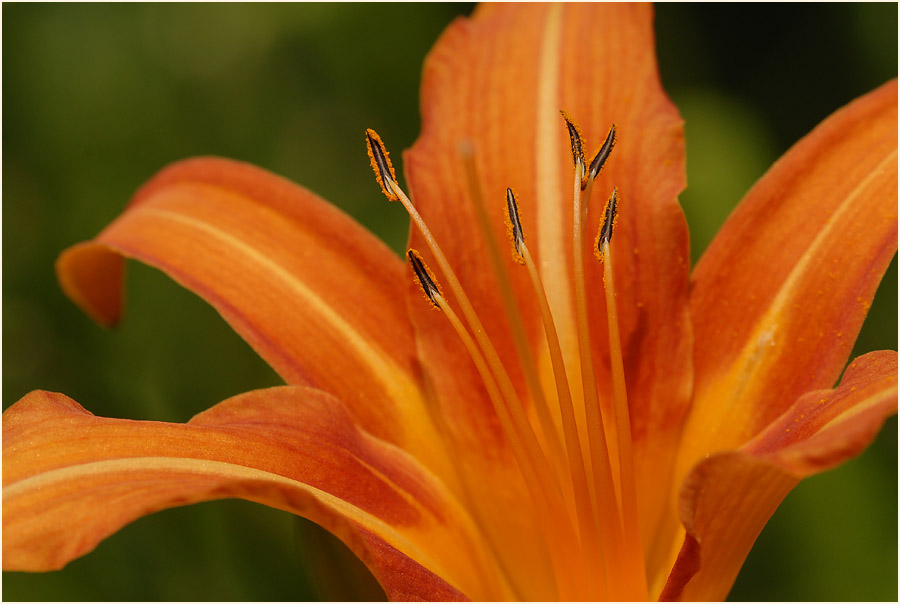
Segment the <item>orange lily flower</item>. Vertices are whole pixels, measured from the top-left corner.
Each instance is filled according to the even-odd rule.
[[[379,185],[412,214],[410,269],[372,235],[314,194],[256,167],[225,159],[197,158],[170,165],[141,188],[123,213],[94,239],[66,250],[57,261],[58,278],[66,294],[98,323],[113,326],[121,316],[123,259],[133,258],[159,268],[213,305],[289,385],[236,395],[182,424],[99,418],[62,394],[33,391],[3,413],[3,565],[6,570],[46,571],[60,568],[133,520],[160,509],[231,496],[251,500],[307,517],[333,532],[363,560],[391,599],[473,600],[723,599],[753,543],[780,501],[802,478],[834,467],[864,450],[897,407],[897,353],[879,350],[846,362],[878,284],[897,248],[897,84],[890,82],[835,113],[789,151],[752,189],[691,272],[687,227],[676,197],[685,186],[682,120],[661,88],[654,56],[651,9],[641,5],[558,5],[486,5],[448,28],[426,62],[423,86],[423,133],[405,158],[408,192],[402,188],[379,136],[370,130],[366,142]],[[590,35],[600,21],[606,35]]]

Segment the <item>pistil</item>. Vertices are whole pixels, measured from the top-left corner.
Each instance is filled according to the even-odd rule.
[[[556,518],[567,518],[559,483],[556,479],[519,401],[511,381],[495,349],[487,336],[484,328],[442,251],[421,216],[406,195],[399,188],[395,187],[395,192],[425,239],[443,273],[447,280],[448,286],[455,296],[492,373],[504,397],[507,401],[514,426],[535,466],[535,470],[550,494],[554,495],[553,499],[558,501],[556,512]]]

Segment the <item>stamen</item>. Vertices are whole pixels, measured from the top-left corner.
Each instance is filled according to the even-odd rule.
[[[532,464],[536,475],[551,505],[552,517],[565,520],[556,525],[560,532],[568,543],[576,544],[577,540],[567,514],[559,483],[542,451],[536,436],[518,399],[511,381],[479,318],[442,250],[412,202],[395,181],[391,183],[391,191],[396,194],[425,240],[435,259],[446,278],[448,286],[458,302],[490,370],[508,406],[513,425]],[[380,143],[380,139],[376,139],[377,146],[386,158],[386,152]],[[440,298],[435,298],[446,314],[446,307]],[[375,147],[370,145],[370,151]]]
[[[596,240],[596,245],[595,254],[602,263],[606,255],[603,252],[604,247],[608,245],[611,239],[617,218],[617,209],[618,197],[617,190],[615,187],[604,209],[604,220],[599,231]]]
[[[483,354],[452,308],[443,297],[438,286],[416,250],[409,250],[408,255],[418,283],[422,285],[433,304],[442,310],[468,352],[483,382],[502,429],[510,444],[537,513],[542,517],[553,514],[552,493],[542,488],[539,473],[534,466],[534,459],[530,457],[510,411],[511,400],[504,404],[504,399]],[[579,594],[573,593],[574,584],[569,577],[579,562],[561,533],[554,530],[549,523],[540,523],[544,538],[552,552],[550,556],[556,578],[558,598],[571,599]]]
[[[628,557],[634,568],[646,580],[637,509],[637,501],[633,460],[630,418],[628,406],[613,276],[612,256],[610,242],[617,215],[618,190],[614,189],[606,205],[604,222],[597,236],[597,253],[603,265],[603,277],[607,308],[609,344],[613,394],[613,412],[616,428],[620,484],[623,513],[623,524],[628,552]]]
[[[560,110],[562,116],[566,122],[570,138],[571,148],[576,169],[580,169],[581,179],[581,189],[583,190],[587,184],[585,163],[584,162],[583,139],[580,128],[576,125],[567,112]]]
[[[591,198],[593,185],[597,177],[601,172],[606,162],[612,151],[616,141],[616,127],[614,123],[610,128],[604,143],[592,161],[588,170],[587,180],[587,184],[584,188],[583,201],[582,220],[586,219]]]
[[[444,300],[441,288],[431,271],[425,263],[420,253],[414,249],[409,249],[407,254],[414,272],[414,279],[421,288],[425,296],[436,310],[442,311],[441,304]],[[498,554],[496,547],[492,540],[488,538],[487,543],[500,571],[503,573],[506,583],[515,594],[517,599],[523,599],[512,579],[513,575],[502,556]],[[459,479],[464,489],[464,495],[471,505],[472,496],[465,481]],[[481,518],[476,513],[472,518],[484,532]],[[495,395],[488,390],[492,401],[496,406]],[[492,383],[494,393],[499,396],[496,386]],[[478,368],[480,374],[484,368],[483,364]],[[454,313],[455,322],[459,323]],[[507,425],[503,428],[507,428],[509,423],[507,418]],[[452,308],[448,312],[452,313]]]
[[[646,578],[638,581],[637,570],[630,563],[633,557],[628,557],[629,551],[622,525],[621,497],[617,497],[617,492],[612,472],[611,450],[607,441],[596,383],[592,354],[587,306],[586,282],[584,268],[584,221],[587,209],[582,207],[582,183],[585,176],[582,165],[576,159],[573,189],[573,254],[576,315],[584,401],[595,490],[600,512],[604,550],[612,553],[606,556],[608,563],[605,567],[612,599],[647,600]],[[644,578],[644,569],[640,568],[640,577]],[[629,580],[629,574],[634,575],[634,580]],[[589,186],[584,197],[591,191]],[[593,179],[587,179],[592,186]]]
[[[522,250],[524,246],[524,234],[520,223],[515,194],[512,189],[507,188],[507,218],[506,223],[509,236],[513,244],[512,251],[512,256],[515,262],[525,265],[525,261]]]
[[[410,249],[407,254],[413,268],[416,281],[423,291],[427,299],[432,303],[433,307],[440,311],[441,307],[437,300],[443,296],[431,272],[425,264],[418,250]]]
[[[526,330],[516,300],[514,291],[489,220],[476,169],[471,145],[463,145],[460,149],[478,222],[486,243],[489,257],[500,288],[501,298],[508,318],[513,341],[537,415],[539,426],[549,450],[550,458],[557,470],[556,476],[565,478],[567,475],[565,471],[566,465],[562,446],[557,429],[550,414],[549,406],[538,378],[538,374],[532,355]],[[569,488],[568,483],[563,483],[562,487]]]
[[[539,304],[544,331],[549,351],[557,392],[575,498],[575,502],[583,550],[587,559],[599,563],[599,568],[605,568],[605,563],[596,526],[597,511],[590,495],[571,394],[558,336],[545,291],[537,268],[524,241],[514,192],[507,188],[508,224],[512,225],[514,249],[528,270]],[[591,573],[591,578],[600,584],[597,590],[599,599],[607,599],[606,586],[601,573]]]
[[[588,176],[591,181],[599,175],[615,144],[616,140],[616,127],[614,123],[610,129],[604,142],[597,154],[596,154],[589,167]]]
[[[379,135],[373,129],[367,129],[367,148],[370,161],[378,183],[386,197],[391,201],[397,201],[399,198],[394,191],[397,186],[396,176],[387,151]]]

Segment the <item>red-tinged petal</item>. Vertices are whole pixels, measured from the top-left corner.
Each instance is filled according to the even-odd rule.
[[[893,351],[877,351],[858,357],[847,368],[837,389],[810,392],[803,396],[789,409],[741,449],[751,454],[775,461],[793,474],[802,477],[830,469],[859,454],[865,446],[875,438],[885,418],[897,412],[897,389],[898,353]]]
[[[655,56],[651,8],[627,4],[489,5],[480,6],[472,19],[460,19],[447,29],[425,63],[422,94],[423,134],[404,158],[413,199],[453,266],[480,315],[493,318],[484,325],[527,401],[488,255],[477,226],[470,187],[458,149],[461,142],[470,141],[494,235],[500,243],[546,383],[553,379],[528,274],[509,258],[505,219],[506,186],[516,188],[526,240],[538,263],[560,335],[570,381],[575,386],[576,406],[581,406],[580,370],[574,314],[572,271],[573,166],[567,129],[558,111],[564,108],[583,130],[588,155],[598,150],[613,122],[617,125],[618,142],[595,187],[585,240],[588,248],[596,234],[606,197],[616,185],[623,200],[614,242],[620,318],[633,423],[643,523],[653,527],[665,501],[672,450],[689,400],[691,380],[691,328],[687,312],[688,238],[684,218],[675,198],[685,184],[682,121],[660,85]],[[437,377],[439,393],[453,393],[447,399],[467,401],[466,408],[449,410],[463,428],[489,439],[498,432],[482,394],[465,392],[478,378],[464,358],[448,360],[447,346],[456,336],[439,334],[446,329],[439,314],[428,311],[416,292],[410,300],[411,315],[423,339],[423,356],[431,367],[442,362],[471,377],[464,380]],[[601,271],[586,248],[593,337],[602,390],[608,390],[608,357]],[[409,241],[435,266],[415,228]]]
[[[706,453],[736,447],[766,426],[804,392],[833,386],[850,352],[882,276],[897,249],[897,84],[894,80],[836,112],[790,150],[751,190],[709,247],[694,272],[691,307],[696,338],[695,355],[696,382],[694,406],[685,433],[680,467],[685,470]]]
[[[799,398],[793,406],[739,450],[715,454],[697,464],[689,474],[681,490],[681,515],[687,534],[662,598],[689,600],[720,600],[725,598],[756,538],[781,501],[800,479],[830,469],[859,454],[872,442],[886,419],[897,412],[897,352],[882,351],[865,355],[853,361],[847,369],[839,387],[833,390],[813,391]]]
[[[406,318],[402,293],[406,280],[402,262],[383,244],[341,212],[303,188],[248,164],[218,158],[201,158],[172,164],[142,187],[126,210],[94,240],[74,246],[60,256],[56,269],[65,292],[95,319],[108,325],[118,321],[121,303],[123,255],[157,267],[213,305],[239,334],[289,383],[309,385],[330,392],[347,403],[366,430],[413,453],[445,478],[452,476],[425,406],[419,386],[412,330]]]
[[[137,518],[165,508],[227,497],[248,499],[310,518],[338,536],[365,562],[390,596],[400,599],[458,599],[464,594],[481,600],[509,597],[499,580],[494,561],[468,515],[442,483],[408,454],[358,428],[346,407],[325,392],[300,387],[283,387],[246,393],[228,400],[182,424],[97,418],[63,395],[38,391],[30,394],[3,413],[3,563],[8,570],[51,570],[91,551],[98,542]]]
[[[713,455],[696,465],[682,487],[680,504],[684,521],[688,531],[668,581],[659,599],[664,601],[724,600],[737,574],[757,536],[782,500],[799,480],[775,466],[750,455],[733,451]]]

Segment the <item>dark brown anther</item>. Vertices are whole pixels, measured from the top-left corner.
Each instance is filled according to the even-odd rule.
[[[523,253],[524,239],[524,234],[521,225],[515,195],[511,188],[507,188],[507,224],[510,237],[513,243],[513,257],[515,261],[521,264],[525,262]]]
[[[609,131],[605,141],[591,163],[588,172],[588,178],[592,180],[598,176],[609,156],[616,142],[616,127],[613,123]]]
[[[597,242],[599,254],[603,253],[602,248],[610,242],[617,217],[617,204],[618,200],[617,189],[614,189],[606,205],[604,213],[604,221],[599,233]]]
[[[441,308],[438,299],[442,297],[441,292],[434,279],[418,251],[410,249],[407,254],[413,269],[416,281],[419,285],[425,295],[437,310]]]
[[[566,123],[568,130],[573,158],[575,165],[584,171],[585,168],[584,161],[583,140],[581,131],[566,111],[562,110],[560,112]]]
[[[378,183],[386,197],[393,202],[400,199],[393,189],[396,185],[396,176],[387,151],[382,141],[377,133],[371,129],[367,129],[367,148],[370,161]]]

